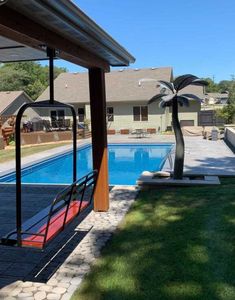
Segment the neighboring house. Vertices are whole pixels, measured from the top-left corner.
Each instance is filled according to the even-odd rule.
[[[24,104],[33,102],[33,100],[23,91],[4,91],[0,92],[0,118],[1,116],[3,120],[7,117],[16,115],[20,107]],[[36,115],[37,115],[35,111],[31,109],[27,109],[24,115],[24,119],[30,119]]]
[[[199,125],[204,126],[223,126],[225,122],[225,120],[219,117],[216,113],[217,109],[222,109],[224,106],[228,104],[229,93],[227,92],[223,92],[225,93],[205,93],[204,100],[202,104],[201,110],[199,114]]]
[[[222,104],[227,104],[228,102],[229,94],[228,92],[224,92],[222,93],[206,93],[205,96],[204,100],[204,104],[209,105],[220,104],[224,105]]]
[[[106,90],[107,112],[107,124],[108,128],[117,130],[124,129],[141,129],[154,128],[158,131],[164,131],[167,127],[171,126],[171,112],[169,108],[165,109],[161,109],[156,103],[149,105],[147,104],[149,99],[159,92],[159,87],[157,87],[157,80],[171,81],[173,77],[172,72],[172,68],[168,67],[162,68],[128,69],[123,69],[106,73]],[[75,107],[79,122],[83,122],[90,119],[88,73],[62,73],[54,80],[55,88],[55,100],[71,104]],[[200,110],[200,104],[193,100],[189,108],[184,107],[179,109],[179,117],[183,125],[198,125],[198,113]],[[184,92],[197,94],[203,100],[203,88],[198,86],[187,87]],[[67,113],[60,109],[55,109],[50,111],[50,115],[51,119],[56,119],[63,118]],[[46,100],[50,96],[48,87],[37,100]],[[43,118],[47,114],[44,112]]]

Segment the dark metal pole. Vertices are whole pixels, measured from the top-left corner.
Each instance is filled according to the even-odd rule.
[[[49,98],[50,104],[54,104],[54,64],[55,50],[50,48],[47,48],[47,55],[49,58],[49,82],[50,96]]]
[[[71,109],[73,117],[73,181],[74,183],[77,179],[77,124],[76,113],[74,109],[74,108],[71,107]]]
[[[21,185],[21,131],[20,133],[21,127],[21,121],[23,113],[28,106],[28,104],[24,104],[20,109],[16,117],[15,134],[15,139],[16,147],[15,145],[16,163],[16,221],[17,241],[17,245],[21,247],[22,239],[21,235],[22,227],[22,212],[21,208],[22,204],[22,197],[21,192],[22,194]]]

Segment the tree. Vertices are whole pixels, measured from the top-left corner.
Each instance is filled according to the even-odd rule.
[[[235,103],[229,103],[229,104],[225,106],[221,109],[217,109],[216,111],[216,115],[224,120],[226,124],[230,124],[234,122],[235,114]]]
[[[33,100],[37,99],[40,94],[45,90],[48,85],[49,81],[49,70],[47,66],[43,67],[39,63],[35,62],[18,62],[14,63],[7,63],[0,66],[0,91],[7,91],[22,90],[26,92]],[[66,72],[65,68],[54,67],[54,79],[61,73]]]
[[[206,89],[206,93],[208,93],[219,92],[220,90],[220,86],[216,83],[210,78],[204,78],[203,81],[204,79],[207,83]]]
[[[184,148],[185,150],[183,134],[182,133],[178,116],[178,105],[183,106],[189,106],[189,100],[193,99],[201,102],[201,99],[196,96],[192,94],[185,94],[177,95],[181,90],[189,85],[207,85],[207,82],[195,76],[190,74],[186,74],[178,77],[172,83],[161,80],[159,82],[161,88],[160,93],[156,95],[149,100],[148,105],[156,101],[160,101],[159,106],[162,107],[172,106],[172,121],[176,142],[176,148],[174,166],[173,179],[183,179],[184,154]]]

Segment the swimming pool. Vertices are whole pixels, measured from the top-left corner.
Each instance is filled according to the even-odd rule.
[[[161,170],[168,155],[172,148],[172,144],[109,144],[108,148],[109,166],[109,183],[112,185],[134,185],[140,174],[145,170]],[[70,152],[33,165],[29,167],[22,169],[22,183],[59,184],[70,184],[72,181],[72,152]],[[92,151],[91,144],[78,149],[77,170],[77,179],[85,175],[92,170]],[[15,182],[15,172],[6,176],[0,177],[0,182],[11,183]]]

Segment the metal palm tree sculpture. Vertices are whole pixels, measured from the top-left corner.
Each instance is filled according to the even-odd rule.
[[[158,81],[161,87],[160,94],[156,95],[149,100],[148,105],[156,101],[160,101],[159,106],[163,108],[164,107],[172,106],[172,123],[175,135],[176,143],[176,148],[174,165],[174,169],[173,178],[176,179],[183,179],[184,154],[184,141],[182,133],[178,116],[178,105],[183,106],[189,106],[189,100],[193,99],[201,102],[201,99],[196,96],[192,94],[183,94],[177,95],[181,90],[189,85],[201,85],[199,86],[207,85],[207,82],[195,76],[190,74],[186,74],[178,77],[173,81],[173,83],[160,80]]]

